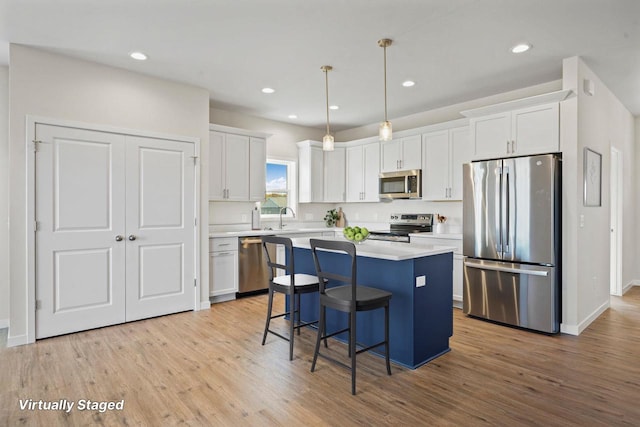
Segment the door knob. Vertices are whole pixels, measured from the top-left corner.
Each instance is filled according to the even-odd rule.
[[[116,235],[115,237],[115,241],[118,241],[119,242],[123,240],[123,236],[121,235]]]
[[[129,235],[128,238],[128,240],[133,241],[137,240],[136,239],[136,236],[132,234],[133,235]]]

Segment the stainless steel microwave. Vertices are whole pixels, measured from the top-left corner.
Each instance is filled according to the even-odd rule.
[[[382,199],[414,199],[422,197],[422,171],[419,169],[381,173],[379,177],[379,197]]]

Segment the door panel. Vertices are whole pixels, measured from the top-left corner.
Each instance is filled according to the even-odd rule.
[[[517,262],[525,262],[556,265],[556,258],[555,211],[558,207],[556,197],[559,190],[556,187],[556,177],[558,173],[558,161],[554,156],[548,155],[537,156],[508,159],[504,160],[504,168],[506,172],[503,178],[507,180],[508,195],[505,199],[508,207],[505,219],[505,242],[508,242],[508,251],[506,249],[502,259]]]
[[[36,158],[36,218],[38,225],[36,236],[36,298],[41,302],[36,317],[36,339],[124,322],[125,305],[124,282],[125,241],[116,241],[116,236],[125,233],[124,214],[124,137],[117,134],[38,124],[36,128],[36,139],[40,141]]]
[[[126,205],[127,214],[126,315],[127,321],[192,309],[194,304],[194,281],[195,275],[194,234],[194,179],[193,144],[159,139],[128,136],[126,143],[127,178]]]
[[[466,164],[462,167],[464,172],[463,199],[463,252],[465,256],[490,259],[501,259],[501,222],[500,173],[501,161],[487,161]]]
[[[464,261],[463,306],[463,312],[474,316],[531,329],[547,332],[554,333],[559,331],[559,293],[557,283],[557,270],[553,267],[536,266],[512,263],[472,260]]]

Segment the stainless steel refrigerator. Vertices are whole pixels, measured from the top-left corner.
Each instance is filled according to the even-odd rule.
[[[561,203],[561,159],[559,155],[551,154],[473,162],[463,166],[463,253],[466,257],[464,263],[463,310],[468,315],[548,333],[559,333],[560,317]]]

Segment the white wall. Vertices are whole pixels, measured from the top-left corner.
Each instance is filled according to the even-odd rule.
[[[201,138],[201,156],[208,156],[208,134],[209,98],[207,90],[50,53],[19,45],[10,45],[10,223],[10,318],[9,345],[25,343],[27,331],[26,295],[27,283],[26,202],[25,198],[26,178],[25,165],[26,159],[25,116],[32,115],[145,131]],[[208,302],[208,244],[206,227],[201,228],[201,300]],[[202,198],[206,201],[208,163],[202,162]],[[207,204],[201,202],[200,215],[203,219],[208,215]]]
[[[297,160],[297,142],[309,139],[320,140],[324,134],[324,130],[311,128],[284,123],[218,109],[211,108],[209,119],[211,123],[267,133],[273,135],[267,139],[267,157],[285,160]],[[254,202],[209,202],[209,224],[215,225],[230,224],[241,226],[248,228],[250,224],[250,212],[254,206]],[[322,221],[326,211],[332,208],[332,204],[300,204],[295,221],[305,221],[309,222]],[[241,220],[243,215],[247,216],[246,221]]]
[[[623,153],[625,182],[633,182],[636,171],[632,160],[635,156],[634,149],[634,121],[630,113],[580,58],[574,57],[563,60],[563,89],[573,89],[577,96],[561,104],[561,141],[563,160],[563,332],[578,334],[609,306],[609,273],[610,199],[609,195],[610,181],[610,147],[614,146]],[[583,202],[583,156],[585,146],[602,154],[602,207],[584,207]],[[636,244],[634,240],[635,200],[634,187],[630,185],[624,188],[625,203],[623,209],[623,275],[627,281],[633,275]],[[591,97],[582,90],[584,78],[594,82],[595,94]],[[584,226],[580,225],[580,217],[584,217]]]
[[[0,328],[4,328],[8,326],[9,316],[9,266],[8,223],[8,211],[9,207],[8,186],[9,146],[8,142],[9,134],[8,124],[9,112],[9,71],[8,67],[0,66]]]

